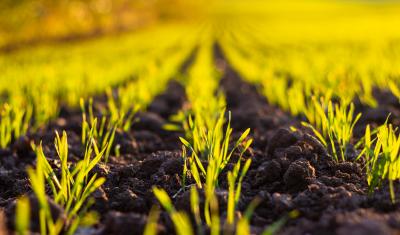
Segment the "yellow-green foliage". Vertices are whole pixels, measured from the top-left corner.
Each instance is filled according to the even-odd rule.
[[[36,168],[28,168],[28,175],[40,206],[39,216],[42,234],[73,233],[80,224],[84,223],[87,208],[91,205],[90,195],[105,179],[89,175],[90,170],[104,158],[107,162],[116,129],[128,131],[137,112],[146,109],[155,96],[162,92],[171,78],[181,75],[180,67],[196,47],[197,53],[193,63],[181,81],[185,87],[188,101],[184,109],[174,119],[182,124],[184,135],[181,139],[184,162],[183,185],[189,170],[196,184],[190,191],[191,207],[196,227],[192,226],[188,215],[175,209],[165,190],[153,187],[154,194],[171,217],[177,234],[205,234],[204,227],[213,235],[223,232],[250,235],[250,216],[257,203],[252,203],[242,217],[236,216],[242,181],[251,164],[251,159],[245,161],[242,157],[251,144],[248,128],[236,141],[232,140],[232,130],[224,96],[219,89],[220,76],[215,67],[213,44],[219,43],[228,61],[246,81],[255,84],[270,103],[295,116],[306,119],[306,124],[330,151],[336,161],[347,161],[346,150],[352,142],[353,129],[359,118],[352,102],[357,97],[364,104],[373,107],[378,105],[372,93],[374,88],[389,90],[400,99],[399,79],[400,37],[399,24],[400,4],[391,2],[375,3],[368,1],[355,1],[351,2],[310,0],[306,1],[250,1],[213,1],[209,6],[207,24],[175,24],[159,26],[130,34],[75,44],[51,45],[0,56],[0,102],[7,103],[1,111],[0,122],[0,147],[4,148],[30,128],[34,130],[56,117],[62,105],[76,107],[80,100],[105,92],[109,100],[100,120],[95,119],[90,103],[88,111],[83,108],[82,142],[86,147],[83,160],[75,164],[68,162],[67,136],[57,136],[56,147],[60,163],[58,175],[46,159],[40,145],[36,150],[38,158]],[[367,181],[372,191],[385,180],[389,181],[391,200],[395,200],[393,181],[399,179],[399,156],[400,138],[397,130],[388,123],[371,132],[367,126],[362,153],[366,160]],[[237,150],[237,160],[227,173],[228,199],[225,221],[221,216],[216,195],[219,177],[230,161]],[[66,210],[67,221],[53,221],[45,189],[46,181],[50,187],[52,199]],[[18,205],[17,230],[22,234],[26,232],[28,219],[20,213],[29,204],[23,198]],[[156,234],[158,213],[155,208],[150,215],[145,234]],[[262,234],[272,234],[286,221],[281,219]],[[200,201],[197,189],[204,190],[204,208],[200,208]]]
[[[146,81],[146,86],[135,86],[141,93],[136,95],[137,99],[144,99],[148,104],[156,92],[162,91],[165,80],[174,74],[180,62],[184,60],[186,53],[174,51],[178,48],[182,48],[177,51],[190,51],[189,45],[192,40],[188,40],[182,46],[178,39],[185,34],[194,35],[193,30],[189,30],[187,26],[165,25],[164,27],[160,27],[119,37],[111,37],[78,44],[47,46],[26,50],[7,55],[0,55],[0,94],[7,94],[0,101],[7,101],[11,106],[26,107],[32,108],[35,126],[40,126],[57,116],[60,105],[65,104],[72,106],[77,106],[81,97],[85,98],[105,91],[108,87],[117,85],[134,78],[139,83]],[[160,79],[160,83],[148,81],[149,76],[153,79]],[[165,35],[161,41],[157,39],[156,35]],[[171,60],[164,60],[164,58],[171,56]]]
[[[400,70],[396,63],[400,57],[399,32],[392,27],[400,20],[395,17],[400,11],[400,5],[395,3],[374,4],[363,2],[344,3],[335,1],[325,2],[317,1],[290,2],[290,8],[286,7],[289,2],[252,2],[255,4],[246,6],[239,1],[232,5],[219,8],[222,13],[227,14],[228,9],[238,16],[225,26],[236,26],[222,31],[217,38],[228,60],[244,79],[257,85],[268,102],[281,108],[292,115],[305,117],[321,142],[331,149],[334,158],[344,160],[346,147],[351,141],[353,128],[359,117],[350,103],[357,96],[362,103],[374,107],[378,105],[372,93],[374,87],[391,91],[394,95],[399,96],[399,84]],[[335,105],[330,104],[331,99],[340,100],[339,104]],[[384,22],[390,23],[380,25]]]
[[[366,164],[367,181],[371,192],[377,187],[381,186],[383,180],[388,180],[390,188],[390,196],[392,201],[395,202],[395,197],[393,181],[400,179],[400,133],[398,133],[398,129],[389,124],[385,123],[383,126],[378,127],[376,131],[371,132],[370,126],[367,126],[365,136],[364,151],[360,154],[365,156]]]
[[[126,117],[120,117],[123,119],[118,119],[114,121],[108,120],[106,116],[102,116],[100,123],[98,123],[97,118],[94,117],[93,110],[93,100],[89,98],[88,111],[87,113],[83,99],[81,99],[82,121],[82,144],[86,145],[94,140],[99,145],[101,149],[105,149],[104,160],[107,164],[114,141],[115,134],[117,129],[122,127],[123,121],[127,121],[127,123],[130,123],[130,120],[122,120]]]
[[[11,106],[6,103],[0,110],[0,148],[4,148],[8,146],[13,139],[16,139],[22,135],[26,134],[30,121],[31,116],[33,111],[29,108],[25,110],[21,108]]]
[[[136,112],[137,111],[146,109],[155,96],[161,93],[172,78],[179,74],[181,65],[182,65],[192,51],[196,42],[194,36],[187,36],[184,41],[176,41],[166,49],[163,55],[167,57],[160,57],[152,61],[145,66],[146,70],[139,74],[137,79],[130,82],[127,85],[118,87],[117,97],[114,97],[110,90],[108,93],[109,100],[108,104],[111,117],[114,121],[119,118]],[[197,32],[190,31],[193,33],[197,36]]]
[[[156,197],[162,206],[168,213],[174,225],[177,234],[194,234],[194,228],[196,228],[196,234],[205,234],[208,229],[211,235],[227,234],[231,235],[235,234],[240,235],[248,235],[252,234],[250,228],[250,221],[254,211],[260,202],[260,198],[255,198],[248,206],[245,212],[233,223],[233,221],[225,220],[220,216],[217,198],[214,194],[211,200],[211,224],[205,224],[208,228],[204,227],[200,214],[200,207],[198,191],[195,186],[192,186],[190,190],[190,196],[191,212],[195,219],[196,226],[193,226],[189,219],[187,213],[179,211],[175,209],[169,196],[163,189],[157,187],[153,187],[153,192]],[[271,235],[276,233],[286,222],[290,218],[296,218],[298,215],[298,211],[293,211],[270,225],[261,233],[264,235]],[[155,232],[148,234],[149,235],[155,235]],[[239,210],[234,213],[240,214]],[[147,227],[152,226],[149,222]],[[154,212],[149,216],[153,216]],[[153,218],[150,222],[153,223]]]
[[[163,189],[155,187],[153,187],[153,190],[154,194],[166,211],[168,212],[175,227],[175,230],[178,235],[190,235],[194,234],[188,215],[186,213],[177,211],[174,207],[171,200],[168,195]]]
[[[340,104],[334,104],[330,101],[326,104],[313,99],[313,106],[310,111],[308,111],[309,116],[313,116],[315,119],[313,124],[306,123],[302,123],[306,126],[310,127],[319,140],[332,151],[333,156],[336,161],[340,160],[345,161],[346,159],[346,152],[352,139],[354,126],[360,118],[361,114],[354,115],[354,110],[355,108],[353,102],[347,105],[344,101]],[[313,115],[310,115],[311,111]]]
[[[253,83],[261,84],[261,91],[267,98],[269,102],[280,107],[294,115],[302,114],[310,97],[330,94],[334,97],[339,97],[347,102],[358,96],[363,103],[375,107],[377,103],[372,95],[372,88],[390,89],[398,97],[400,70],[396,63],[400,57],[399,31],[394,29],[399,21],[397,16],[400,11],[400,7],[398,3],[389,2],[376,4],[367,2],[312,1],[290,2],[286,1],[274,2],[253,1],[250,5],[240,1],[227,5],[222,4],[218,10],[225,14],[230,11],[237,17],[224,27],[228,28],[221,32],[218,38],[229,61],[242,77]]]
[[[99,177],[95,174],[91,175],[89,174],[95,165],[99,163],[105,151],[105,148],[98,150],[96,143],[93,139],[87,143],[85,153],[82,160],[72,166],[68,159],[68,145],[67,136],[64,131],[62,137],[57,134],[55,141],[55,146],[60,162],[60,166],[58,170],[54,169],[47,160],[43,152],[41,144],[35,149],[37,154],[37,161],[36,168],[28,167],[28,174],[31,184],[32,189],[37,197],[39,204],[39,217],[41,234],[59,234],[65,225],[68,225],[67,234],[73,234],[81,223],[93,201],[90,200],[90,195],[105,182],[104,178]],[[58,217],[57,221],[53,221],[49,203],[46,195],[45,188],[46,182],[50,185],[53,200],[64,209],[66,216],[66,220]],[[56,171],[60,170],[60,176],[57,176]]]
[[[218,90],[220,76],[216,70],[213,58],[213,46],[214,40],[212,36],[212,29],[208,27],[202,31],[202,36],[199,40],[199,45],[195,59],[192,66],[189,69],[186,80],[183,81],[186,89],[186,92],[189,103],[189,107],[173,119],[181,122],[185,131],[186,138],[195,145],[193,145],[196,151],[204,152],[206,147],[204,142],[193,142],[194,135],[200,136],[201,128],[205,128],[210,131],[216,124],[221,115],[226,104],[224,95]]]
[[[389,85],[389,87],[393,94],[398,97],[400,103],[400,82],[396,83],[397,82],[390,82]]]
[[[228,222],[233,224],[234,211],[240,196],[241,188],[241,183],[251,163],[249,158],[242,169],[241,166],[242,157],[252,143],[252,139],[246,140],[251,129],[246,130],[235,143],[231,150],[229,150],[229,145],[231,141],[232,128],[230,126],[230,116],[225,130],[224,128],[224,113],[222,113],[215,126],[211,130],[204,127],[200,127],[201,132],[197,134],[193,134],[193,145],[181,137],[181,140],[184,145],[183,152],[184,164],[184,173],[183,177],[186,177],[186,166],[188,165],[199,189],[204,187],[205,193],[205,202],[204,211],[205,219],[208,225],[212,225],[212,211],[211,204],[218,184],[219,176],[229,162],[236,149],[241,148],[240,154],[233,171],[228,173],[229,191]],[[193,147],[196,144],[205,146],[204,152],[200,152]],[[206,168],[201,160],[207,160],[208,164]],[[191,152],[187,155],[186,147]],[[206,179],[204,185],[202,179]],[[239,175],[241,169],[241,174]]]
[[[157,187],[153,187],[153,192],[156,197],[165,210],[167,211],[175,227],[176,234],[183,235],[190,234],[188,235],[194,234],[193,227],[189,219],[188,215],[184,212],[177,211],[174,207],[167,193],[162,189]],[[211,219],[210,224],[208,224],[210,231],[210,235],[216,235],[220,234],[221,230],[220,225],[220,219],[219,215],[217,198],[214,194],[211,203]],[[192,212],[195,216],[196,223],[197,229],[197,234],[204,234],[204,228],[201,228],[202,224],[199,212],[199,196],[197,191],[195,187],[191,187],[191,208]],[[244,226],[241,223],[240,226]],[[243,231],[242,229],[239,231]]]
[[[154,206],[153,206],[150,211],[145,229],[143,234],[146,235],[157,235],[158,230],[157,230],[159,214],[160,214],[158,209]]]
[[[371,93],[373,87],[387,88],[391,86],[394,92],[398,86],[396,80],[400,73],[400,71],[394,62],[399,58],[400,45],[394,44],[390,41],[378,44],[369,42],[323,42],[315,43],[307,42],[303,43],[294,41],[289,44],[274,43],[270,42],[262,47],[256,47],[248,41],[242,44],[226,36],[221,39],[225,51],[230,61],[243,77],[254,83],[259,83],[263,85],[262,91],[271,103],[278,105],[295,115],[299,113],[298,109],[294,109],[289,104],[296,104],[302,96],[308,97],[333,91],[333,96],[338,96],[345,100],[350,100],[357,95],[365,103],[372,106],[376,106],[376,102]],[[246,37],[241,34],[234,38]],[[294,92],[301,93],[305,94],[294,94]]]
[[[251,144],[252,140],[246,140],[250,130],[246,130],[242,135],[235,143],[232,149],[229,150],[229,145],[231,141],[232,128],[230,126],[230,112],[227,123],[225,123],[225,102],[224,97],[218,91],[219,81],[213,61],[213,45],[214,41],[212,37],[211,30],[207,28],[203,34],[195,61],[189,71],[188,79],[186,82],[186,89],[190,106],[187,119],[182,120],[185,130],[186,139],[180,138],[183,144],[184,170],[184,183],[188,165],[198,187],[205,189],[205,203],[204,212],[206,223],[212,228],[218,223],[213,220],[213,199],[218,182],[219,175],[228,163],[235,150],[242,147],[239,158],[233,171],[229,173],[228,179],[230,187],[229,192],[230,194],[228,212],[229,217],[228,222],[232,224],[236,205],[239,199],[241,187],[241,182],[250,165],[251,160],[247,161],[243,169],[241,169],[241,164],[242,156]],[[208,164],[206,168],[201,161],[207,160]],[[239,170],[242,170],[241,176],[239,178]],[[223,127],[227,124],[226,128]]]
[[[16,214],[15,220],[16,230],[16,234],[21,235],[28,235],[30,230],[30,205],[29,198],[26,196],[21,196],[17,201],[15,214]]]
[[[36,196],[38,201],[39,207],[39,213],[40,233],[43,234],[55,235],[60,234],[64,223],[63,219],[58,217],[57,222],[53,220],[52,216],[49,202],[46,195],[46,187],[45,187],[48,176],[48,168],[50,167],[44,157],[38,157],[35,169],[31,168],[28,168],[28,174],[30,182],[32,189]],[[15,216],[20,219],[21,215],[20,215]],[[38,151],[41,151],[39,146]]]

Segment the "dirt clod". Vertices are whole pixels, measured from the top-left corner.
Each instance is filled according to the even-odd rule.
[[[292,145],[297,142],[298,139],[297,136],[290,131],[285,129],[279,129],[270,140],[267,149],[267,153],[269,154],[273,154],[276,148],[283,148],[288,147]]]
[[[304,159],[300,159],[291,163],[289,167],[285,173],[283,178],[287,188],[291,191],[301,190],[305,188],[316,176],[315,175],[315,171],[314,167],[312,167],[308,161]]]

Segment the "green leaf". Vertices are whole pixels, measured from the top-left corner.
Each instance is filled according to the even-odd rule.
[[[192,160],[189,161],[190,165],[191,173],[196,183],[199,188],[202,188],[202,185],[199,172],[198,173],[198,169],[196,163]]]
[[[183,130],[181,126],[175,124],[169,123],[168,124],[164,124],[162,128],[167,131],[181,131]]]
[[[197,226],[200,226],[201,224],[201,220],[199,204],[199,196],[197,190],[194,186],[192,186],[190,192],[190,198],[191,208],[193,215],[194,215]]]
[[[156,197],[160,203],[168,213],[176,212],[175,211],[175,209],[167,193],[162,189],[155,186],[153,186],[153,192]]]
[[[22,196],[17,200],[16,209],[16,216],[15,220],[16,232],[19,235],[28,235],[30,230],[30,205],[29,198],[26,196]]]
[[[150,213],[148,217],[148,221],[145,227],[143,235],[157,235],[157,225],[158,227],[157,221],[159,217],[160,212],[159,211],[157,208],[158,207],[153,206],[150,211]]]
[[[183,138],[181,137],[179,137],[180,141],[188,148],[192,149],[192,148],[189,142]]]

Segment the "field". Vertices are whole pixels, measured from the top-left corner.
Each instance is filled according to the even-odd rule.
[[[77,234],[81,235],[120,234],[237,235],[258,234],[400,234],[400,30],[400,1],[323,1],[315,0],[293,1],[177,1],[55,1],[37,0],[0,3],[0,132],[0,234]]]

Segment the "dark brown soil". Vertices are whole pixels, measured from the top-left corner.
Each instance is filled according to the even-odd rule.
[[[252,221],[254,231],[280,218],[292,210],[296,210],[300,212],[299,218],[290,220],[279,233],[281,234],[398,234],[400,230],[400,212],[398,203],[394,204],[390,203],[387,186],[369,196],[367,192],[366,175],[360,163],[350,162],[335,163],[329,155],[326,149],[306,130],[300,127],[301,118],[293,118],[273,106],[268,105],[267,101],[257,93],[257,88],[245,82],[225,63],[224,67],[225,77],[220,84],[227,94],[228,110],[232,111],[233,126],[239,131],[251,126],[255,141],[252,158],[253,162],[243,184],[242,204],[244,209],[256,195],[262,198],[262,203],[257,209]],[[375,95],[379,103],[379,108],[373,109],[365,106],[357,105],[358,110],[367,113],[361,120],[359,126],[369,123],[373,125],[383,124],[388,114],[392,113],[389,122],[399,127],[399,104],[391,93],[383,91],[376,90]],[[288,126],[296,126],[300,130],[294,133],[288,130]],[[217,48],[216,58],[222,60],[221,54]]]
[[[224,60],[222,52],[216,47],[216,57],[218,66],[224,73],[220,86],[226,96],[228,110],[232,111],[232,125],[234,129],[234,136],[238,137],[245,129],[250,128],[254,144],[244,158],[252,158],[253,162],[247,175],[244,180],[239,206],[240,211],[244,211],[249,203],[256,197],[261,198],[261,203],[257,208],[251,222],[252,230],[255,234],[260,234],[265,227],[282,218],[295,209],[300,213],[298,218],[290,219],[279,234],[400,234],[400,212],[398,203],[392,204],[389,199],[387,186],[368,196],[365,173],[359,162],[334,162],[326,149],[308,131],[300,126],[301,117],[292,117],[278,108],[271,105],[257,91],[257,87],[242,80]],[[138,114],[139,121],[133,124],[131,131],[126,133],[118,132],[114,143],[120,145],[121,157],[111,156],[109,164],[99,164],[94,171],[107,179],[105,184],[94,193],[95,203],[92,209],[98,211],[101,217],[99,225],[89,229],[80,229],[80,234],[141,234],[147,221],[147,216],[152,206],[158,203],[150,189],[155,185],[164,188],[173,199],[175,206],[179,209],[189,211],[189,192],[182,189],[181,179],[183,164],[181,153],[181,145],[177,137],[183,133],[166,131],[162,127],[167,123],[170,116],[176,113],[185,105],[186,99],[184,89],[177,81],[171,81],[164,93],[156,97],[147,110]],[[29,147],[31,139],[37,143],[42,140],[46,156],[55,164],[56,154],[53,144],[56,131],[67,130],[70,149],[70,161],[77,161],[83,153],[80,141],[81,123],[81,115],[79,111],[65,108],[59,118],[40,131],[15,141],[10,148],[0,150],[0,235],[6,226],[10,233],[14,228],[13,221],[15,199],[22,194],[29,194],[34,202],[25,170],[27,166],[35,164],[35,155]],[[391,122],[395,125],[399,124],[399,107],[398,103],[378,98],[380,105],[378,109],[373,109],[357,104],[357,109],[366,114],[360,122],[360,132],[365,123],[379,124],[385,121],[388,111],[392,113]],[[217,191],[220,206],[221,218],[225,216],[223,212],[226,207],[227,193],[226,172],[222,172],[220,187]],[[161,213],[159,229],[160,234],[173,234],[174,230],[171,222],[166,213]],[[96,115],[104,104],[105,99],[95,99]],[[31,230],[38,232],[38,221],[32,219]],[[54,216],[63,216],[62,208],[55,208]],[[376,90],[376,96],[387,97],[387,93]],[[290,126],[298,127],[298,132],[289,131]],[[185,184],[191,185],[194,181],[189,178]],[[35,215],[37,209],[33,208],[31,214]],[[357,150],[349,151],[355,156]],[[400,197],[400,190],[395,194]]]

